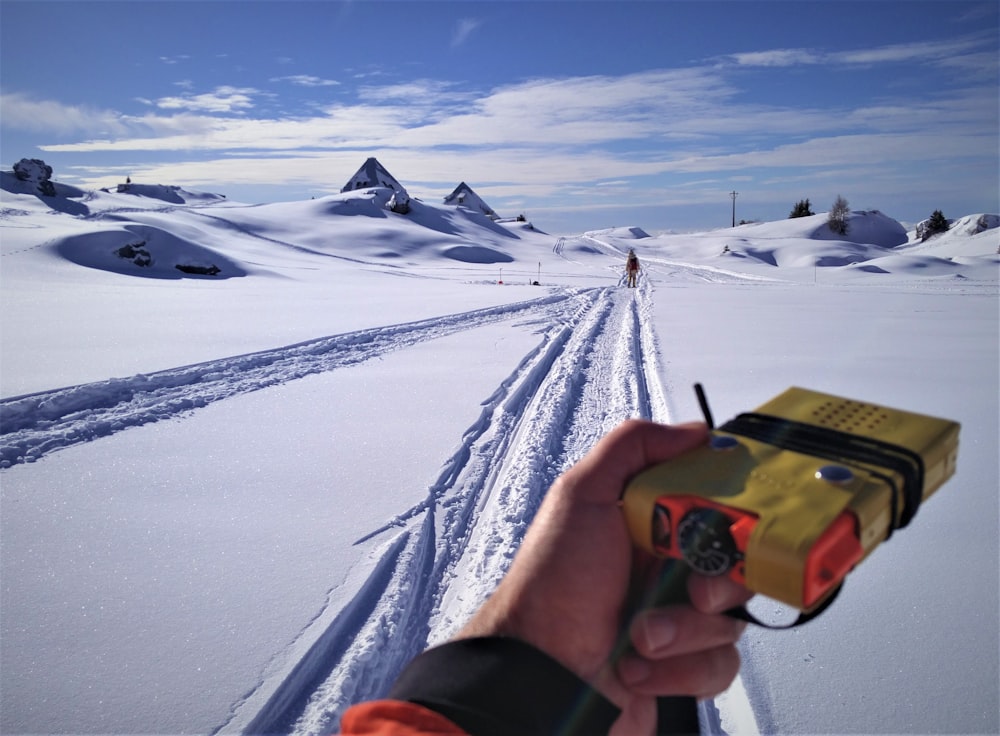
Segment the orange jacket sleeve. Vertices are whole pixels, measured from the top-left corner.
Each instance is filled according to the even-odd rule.
[[[414,703],[394,700],[380,700],[360,704],[352,707],[346,711],[341,721],[341,736],[467,736],[466,732],[441,714]]]

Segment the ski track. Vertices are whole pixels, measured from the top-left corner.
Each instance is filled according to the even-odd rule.
[[[290,346],[124,378],[116,378],[0,400],[0,468],[36,460],[53,451],[109,435],[133,427],[170,418],[214,402],[310,375],[353,365],[411,345],[480,326],[526,316],[539,316],[569,308],[581,297],[580,292],[570,291],[530,300],[414,322],[367,329],[312,340]]]
[[[371,552],[379,559],[348,605],[320,616],[316,625],[302,635],[313,640],[306,654],[279,684],[261,682],[261,690],[271,689],[265,704],[252,714],[235,709],[231,721],[219,728],[228,732],[314,734],[336,732],[342,712],[354,702],[383,696],[404,665],[427,647],[451,637],[491,592],[508,568],[526,530],[552,481],[617,424],[631,416],[667,420],[666,400],[657,375],[657,340],[650,327],[651,288],[643,281],[638,289],[598,288],[583,291],[563,310],[551,310],[540,342],[484,402],[479,416],[464,434],[459,448],[447,462],[421,502],[363,537],[356,544],[375,544],[380,537],[393,535]]]
[[[342,712],[352,703],[383,696],[404,665],[428,646],[446,640],[468,619],[503,577],[550,484],[617,424],[630,417],[670,421],[666,392],[658,376],[659,345],[651,328],[652,288],[643,276],[637,289],[610,287],[569,290],[526,301],[440,317],[334,335],[279,348],[150,373],[40,392],[0,401],[0,468],[37,460],[51,452],[152,422],[168,419],[218,401],[318,373],[354,365],[418,343],[497,322],[518,319],[539,329],[540,342],[482,404],[479,414],[420,502],[356,541],[370,546],[368,571],[347,603],[329,604],[280,655],[294,662],[278,675],[267,675],[234,705],[216,732],[317,734],[336,732]],[[703,704],[703,713],[718,730],[718,714]],[[331,589],[328,600],[343,600]]]

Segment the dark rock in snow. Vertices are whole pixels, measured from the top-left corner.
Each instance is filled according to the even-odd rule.
[[[116,255],[126,260],[130,260],[138,266],[143,267],[151,266],[153,262],[151,254],[145,247],[146,243],[144,240],[133,244],[127,244],[115,251]]]
[[[410,200],[408,194],[402,190],[394,191],[393,195],[385,206],[393,212],[399,214],[407,214],[410,210]]]
[[[213,276],[219,273],[222,270],[213,264],[208,266],[192,265],[179,264],[174,267],[184,273],[196,275],[206,275]]]
[[[53,168],[40,159],[29,159],[23,158],[13,166],[14,173],[19,180],[34,183],[41,194],[48,196],[56,196],[56,191],[51,179]]]

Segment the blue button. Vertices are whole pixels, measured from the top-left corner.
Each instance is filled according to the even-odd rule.
[[[854,474],[849,468],[838,465],[827,465],[820,468],[815,475],[816,478],[834,484],[844,484],[849,482],[854,479]]]
[[[721,451],[724,450],[731,450],[739,445],[739,441],[734,437],[726,435],[712,435],[710,442],[710,447],[715,450]]]

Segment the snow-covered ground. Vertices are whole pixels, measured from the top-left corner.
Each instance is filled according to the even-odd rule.
[[[622,419],[637,416],[676,422],[699,417],[691,383],[703,381],[719,421],[759,405],[792,384],[962,422],[959,473],[852,576],[838,602],[818,620],[790,632],[747,631],[742,676],[734,688],[703,709],[706,730],[729,733],[997,733],[998,717],[998,415],[1000,312],[996,224],[975,235],[976,214],[922,244],[886,214],[856,212],[847,239],[833,237],[821,216],[702,233],[652,235],[630,227],[559,237],[462,208],[411,200],[406,216],[386,210],[392,191],[372,188],[305,202],[249,206],[169,187],[134,185],[129,191],[84,193],[57,187],[57,198],[39,197],[5,172],[0,227],[0,432],[0,730],[4,733],[329,733],[348,703],[379,695],[408,658],[452,633],[496,585],[551,480]],[[619,288],[627,248],[634,246],[645,268],[638,290]]]

